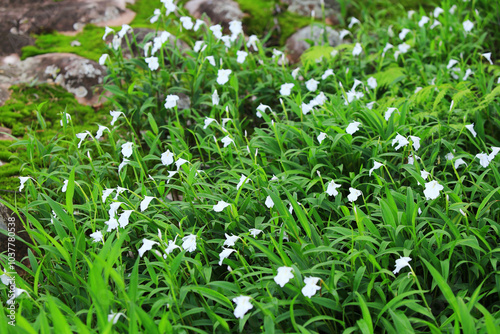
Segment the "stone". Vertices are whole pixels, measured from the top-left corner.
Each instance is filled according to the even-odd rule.
[[[0,97],[11,85],[23,83],[53,83],[58,84],[70,92],[73,93],[79,102],[89,105],[93,105],[97,103],[99,97],[103,89],[94,87],[103,83],[103,78],[106,74],[106,69],[96,62],[73,54],[65,53],[49,53],[28,58],[13,64],[9,64],[0,66]]]
[[[20,55],[22,46],[34,45],[34,39],[30,34],[37,34],[54,31],[68,31],[73,32],[83,29],[84,24],[91,23],[98,25],[105,25],[109,22],[116,23],[119,18],[123,15],[130,15],[130,10],[125,9],[125,2],[121,0],[66,0],[57,2],[50,0],[41,1],[31,0],[0,0],[0,35],[3,37],[0,41],[0,56],[3,56],[15,53]]]
[[[314,18],[319,20],[323,20],[323,15],[320,0],[281,0],[281,2],[288,5],[287,11],[303,16],[311,16],[311,14],[314,10]],[[325,19],[327,24],[335,25],[339,23],[340,9],[340,4],[335,0],[324,0]]]
[[[295,63],[299,61],[302,54],[305,51],[311,46],[307,40],[314,41],[314,45],[321,45],[323,40],[324,32],[326,35],[327,45],[336,46],[340,44],[340,37],[338,32],[328,26],[322,27],[315,25],[311,25],[301,29],[287,39],[285,46],[287,52],[287,56],[290,62]]]
[[[198,19],[203,19],[203,13],[210,18],[212,24],[221,24],[227,33],[229,22],[235,20],[242,21],[245,14],[241,10],[237,2],[230,0],[191,0],[183,6],[188,10],[190,15]]]
[[[13,139],[10,135],[12,134],[12,130],[8,128],[2,127],[0,125],[0,141],[3,140],[13,140]],[[4,164],[1,161],[0,160],[0,166]]]

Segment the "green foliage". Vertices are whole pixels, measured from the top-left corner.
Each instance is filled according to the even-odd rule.
[[[125,60],[120,50],[109,50],[107,88],[114,109],[124,113],[96,140],[97,123],[88,122],[80,129],[72,121],[50,140],[41,140],[33,130],[15,145],[26,147],[28,158],[22,173],[32,176],[23,189],[24,203],[15,207],[30,221],[26,226],[31,239],[25,277],[16,277],[17,286],[28,291],[16,298],[19,325],[33,332],[80,332],[161,333],[200,332],[332,333],[491,332],[500,326],[498,281],[500,198],[498,97],[493,78],[485,72],[482,48],[491,42],[482,30],[495,16],[484,12],[468,35],[461,26],[473,4],[456,0],[456,15],[449,14],[450,2],[442,3],[441,25],[431,29],[417,25],[424,12],[401,16],[391,22],[395,33],[408,26],[410,49],[395,56],[400,40],[397,34],[391,37],[386,23],[365,14],[350,32],[363,51],[353,56],[354,45],[335,47],[336,57],[326,57],[331,48],[312,49],[305,59],[321,52],[324,60],[303,62],[297,70],[280,63],[280,54],[259,44],[258,51],[248,50],[243,36],[238,36],[230,47],[217,40],[207,28],[182,37],[205,41],[207,48],[196,52],[165,42],[157,52],[159,68],[151,70],[142,55]],[[56,123],[49,113],[35,115],[38,127],[48,129]],[[246,296],[251,307],[242,311],[235,301]],[[179,32],[178,19],[160,20]],[[131,47],[142,49],[144,42],[130,36]],[[250,51],[244,62],[235,61],[240,50]],[[221,82],[221,69],[231,69],[227,82]],[[294,83],[290,95],[281,90],[283,83]],[[455,71],[446,67],[450,59],[460,60]],[[381,56],[387,43],[395,45]],[[463,80],[468,68],[475,74]],[[214,56],[215,67],[205,57]]]

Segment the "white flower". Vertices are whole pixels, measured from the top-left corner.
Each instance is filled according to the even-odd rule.
[[[111,126],[115,125],[114,124],[117,120],[120,115],[123,114],[122,112],[118,111],[110,111],[110,115],[112,116]]]
[[[440,25],[441,25],[440,21],[436,19],[435,19],[433,23],[430,27],[431,30]]]
[[[368,77],[367,84],[368,86],[373,89],[376,89],[377,85],[377,81],[374,77],[370,77],[369,79]]]
[[[256,42],[260,41],[256,35],[252,35],[250,36],[249,37],[246,45],[248,49],[249,48],[252,47],[256,52],[258,49]]]
[[[359,130],[359,125],[360,127],[361,123],[356,121],[353,121],[348,125],[346,129],[346,133],[353,135],[353,134]]]
[[[229,135],[221,139],[221,142],[225,145],[223,146],[224,148],[228,146],[232,143],[234,143],[234,140],[229,137]]]
[[[395,268],[393,271],[394,274],[397,274],[403,268],[407,266],[411,268],[410,264],[409,263],[412,259],[409,257],[400,257],[400,258],[396,260],[395,267]]]
[[[207,60],[212,66],[216,66],[215,59],[213,56],[208,56],[204,59]]]
[[[219,260],[219,265],[221,266],[224,259],[229,257],[235,250],[233,249],[228,248],[224,248],[222,252],[219,254],[220,262]]]
[[[210,27],[210,29],[214,35],[217,39],[221,39],[222,37],[222,29],[221,25],[217,24]]]
[[[128,163],[129,161],[130,163],[130,160],[125,158],[123,160],[118,167],[118,172],[120,173],[124,166],[125,167]]]
[[[366,106],[369,110],[372,110],[374,105],[376,102],[377,101],[374,101],[367,103]]]
[[[318,87],[319,81],[316,80],[312,78],[313,79],[308,80],[305,84],[307,89],[312,92],[316,91]]]
[[[474,123],[464,126],[472,133],[473,137],[476,137],[477,135],[477,134],[474,129]]]
[[[312,100],[311,100],[309,104],[312,106],[319,105],[323,105],[327,100],[327,98],[323,92],[322,91]]]
[[[481,167],[482,165],[485,169],[486,168],[489,166],[490,160],[488,155],[484,153],[479,153],[481,154],[476,154],[478,155],[474,156],[480,160]]]
[[[223,246],[230,247],[235,245],[235,243],[239,238],[238,236],[225,234],[226,239],[223,245]]]
[[[265,205],[269,208],[272,208],[274,205],[274,203],[271,197],[269,196],[267,196],[265,201]]]
[[[171,153],[169,149],[167,149],[167,151],[163,153],[162,152],[161,158],[162,164],[166,166],[168,166],[173,163],[174,159],[174,156],[172,152]]]
[[[193,46],[193,51],[198,52],[200,51],[205,44],[205,42],[203,41],[196,41],[194,47]]]
[[[327,134],[323,132],[321,132],[317,137],[317,139],[319,142],[321,144],[323,140],[327,137]]]
[[[339,36],[341,41],[345,38],[344,37],[350,34],[351,34],[351,32],[347,30],[344,29],[339,32]]]
[[[445,157],[448,161],[451,161],[454,157],[453,153],[449,152],[451,153],[446,154]]]
[[[289,96],[291,94],[291,90],[294,86],[294,84],[292,83],[284,83],[286,84],[282,84],[280,90],[280,94],[284,96]]]
[[[427,178],[430,174],[430,173],[424,170],[421,170],[421,176],[425,181]]]
[[[175,95],[167,95],[166,100],[165,98],[165,103],[164,105],[167,109],[176,107],[177,103],[178,99],[179,101],[179,96]]]
[[[230,69],[224,70],[226,69],[219,69],[218,72],[217,83],[221,85],[223,85],[229,81],[229,75],[230,75],[232,71]]]
[[[107,54],[102,54],[98,61],[100,65],[104,66],[107,59],[108,59],[109,55]]]
[[[182,158],[180,158],[175,162],[177,169],[178,171],[182,165],[188,162],[188,161]]]
[[[177,240],[177,234],[175,238],[173,239],[175,240],[169,240],[167,248],[165,250],[166,254],[168,254],[172,253],[174,249],[179,248],[177,249],[181,249],[181,247],[175,244],[176,238]]]
[[[444,10],[442,8],[438,7],[436,7],[433,13],[433,15],[436,19],[441,13],[444,13]]]
[[[492,66],[493,64],[493,63],[491,59],[492,52],[491,54],[491,52],[487,52],[489,53],[485,53],[481,55],[486,58],[489,62]]]
[[[113,202],[110,204],[110,208],[108,212],[110,217],[115,217],[117,213],[117,211],[121,205],[122,204],[124,203],[120,202]]]
[[[95,137],[95,139],[100,139],[102,137],[104,130],[108,130],[109,133],[109,128],[106,127],[101,125],[97,125],[99,126],[97,133]]]
[[[107,231],[108,232],[110,232],[115,229],[119,226],[119,223],[117,219],[113,217],[106,221],[105,220],[105,224],[108,226]]]
[[[104,204],[107,198],[115,189],[111,188],[112,189],[104,189],[103,192],[102,197],[102,201]]]
[[[123,38],[128,31],[132,31],[132,29],[128,24],[124,24],[123,23],[122,28],[118,33],[119,38]]]
[[[105,40],[108,34],[113,33],[114,33],[114,30],[106,26],[105,28],[105,32],[102,38],[102,40]]]
[[[303,115],[307,115],[309,112],[313,110],[313,106],[309,104],[303,103],[302,103],[301,107]]]
[[[147,58],[145,58],[146,63],[147,63],[149,68],[153,71],[158,69],[159,67],[159,65],[158,58],[154,56]]]
[[[301,290],[304,296],[311,298],[317,291],[321,289],[322,288],[316,284],[320,281],[320,277],[305,277],[304,280],[305,285]]]
[[[182,248],[187,251],[189,252],[192,252],[196,250],[196,235],[190,234],[181,239],[183,240]]]
[[[360,22],[357,18],[353,17],[350,18],[350,24],[349,22],[348,28],[350,29],[352,28],[354,24],[360,24]]]
[[[492,152],[488,157],[491,162],[500,151],[500,147],[492,147]]]
[[[332,69],[327,69],[324,73],[321,78],[323,79],[321,80],[324,80],[330,76],[335,74],[334,73]]]
[[[396,151],[400,148],[409,144],[409,142],[406,138],[402,136],[398,133],[395,139],[394,138],[392,142],[392,146],[398,144],[395,148]]]
[[[133,211],[134,210],[124,210],[124,211],[120,216],[118,220],[119,225],[121,228],[125,228],[129,223],[129,219],[131,214]]]
[[[125,316],[124,313],[118,312],[120,313],[115,313],[111,312],[108,316],[108,322],[113,322],[113,324],[116,324],[121,316]]]
[[[78,147],[79,149],[82,143],[90,133],[87,131],[86,131],[82,133],[78,133],[77,132],[76,137],[81,140],[80,141],[78,145]]]
[[[436,180],[429,182],[425,184],[425,189],[423,192],[426,198],[426,200],[433,200],[439,197],[439,191],[443,190],[444,188],[443,186],[439,184]]]
[[[67,190],[67,188],[68,182],[69,180],[64,180],[64,184],[61,190],[64,194]]]
[[[238,36],[238,35],[243,33],[242,22],[237,20],[234,20],[229,22],[229,29],[231,32],[231,40],[234,41]]]
[[[205,24],[205,22],[199,19],[197,19],[194,26],[193,30],[196,31],[198,31],[201,26],[201,25]]]
[[[374,161],[374,167],[372,167],[369,171],[369,176],[371,176],[372,172],[377,169],[378,169],[383,166],[384,166],[383,164],[376,161]]]
[[[241,64],[243,63],[248,55],[248,53],[244,51],[237,51],[237,59],[236,61]]]
[[[450,59],[448,64],[447,67],[448,71],[450,69],[458,63],[459,63],[459,61],[454,59]]]
[[[348,198],[349,201],[352,202],[356,201],[358,198],[358,197],[362,195],[362,193],[361,191],[351,187],[349,188],[350,192],[350,193],[347,198]]]
[[[400,31],[399,36],[400,40],[404,40],[406,36],[410,31],[411,33],[411,30],[406,28],[403,28],[401,32]]]
[[[355,47],[353,49],[352,54],[353,56],[357,56],[361,54],[362,50],[362,47],[360,43],[356,43]]]
[[[112,42],[112,46],[114,50],[118,50],[121,46],[121,38],[117,35],[116,34],[113,38]]]
[[[465,161],[461,158],[460,158],[456,160],[454,164],[455,169],[456,169],[460,166],[464,164],[467,165]]]
[[[384,117],[387,122],[389,120],[391,116],[394,111],[399,110],[396,108],[388,108],[388,109],[385,114]]]
[[[420,156],[419,158],[416,154],[415,156],[412,154],[411,153],[408,157],[408,164],[412,164],[413,165],[414,163],[415,158],[416,160],[420,160]]]
[[[345,105],[346,105],[351,102],[355,99],[359,99],[363,97],[365,95],[361,92],[357,92],[353,89],[352,89],[346,93],[347,97],[346,102],[345,100]]]
[[[192,21],[191,17],[183,16],[184,17],[180,17],[179,20],[182,24],[183,27],[187,30],[191,30],[193,28],[194,24]]]
[[[228,50],[229,47],[230,49],[231,47],[231,38],[232,37],[228,36],[225,35],[221,37],[221,39]]]
[[[12,296],[9,300],[6,301],[7,304],[11,305],[13,304],[15,299],[20,296],[23,292],[27,294],[26,290],[19,288],[15,287],[14,290],[14,292]],[[12,293],[12,291],[9,292]]]
[[[69,122],[71,119],[71,115],[67,113],[63,113],[63,119],[65,115],[66,119],[66,123],[70,123]],[[60,125],[63,126],[63,120],[61,118],[60,122]]]
[[[338,195],[338,191],[336,189],[341,187],[341,185],[337,184],[336,184],[334,180],[333,180],[328,183],[328,184],[326,192],[329,196],[334,196],[334,197]]]
[[[155,197],[151,196],[145,196],[143,200],[142,200],[140,204],[140,208],[141,212],[144,212],[148,207],[150,203]]]
[[[143,244],[138,250],[138,252],[140,256],[141,258],[145,252],[149,250],[151,250],[154,245],[158,244],[158,242],[152,241],[144,238],[143,240]]]
[[[274,277],[274,281],[283,288],[285,284],[289,282],[289,280],[293,278],[294,276],[292,273],[293,268],[284,266],[277,269],[278,274]]]
[[[416,151],[420,148],[420,142],[421,138],[414,136],[409,136],[409,137],[412,141],[415,152]]]
[[[158,21],[159,17],[161,14],[161,13],[160,9],[155,9],[153,15],[150,20],[151,25],[152,24]]]
[[[97,231],[91,234],[90,235],[91,238],[93,238],[93,241],[91,242],[102,242],[103,240],[103,236],[101,231]]]
[[[226,207],[230,206],[230,204],[222,200],[220,202],[219,200],[217,204],[213,206],[213,210],[216,212],[220,212],[224,210]]]
[[[393,45],[389,43],[386,43],[386,46],[384,47],[382,55],[384,56],[387,51],[392,48],[393,48]]]
[[[474,23],[469,20],[467,20],[463,22],[463,27],[465,31],[466,32],[468,33],[469,32],[473,29],[474,25]]]
[[[241,175],[240,179],[236,187],[237,190],[239,190],[239,188],[245,183],[247,183],[251,180],[246,176],[242,174]]]
[[[292,77],[295,79],[296,79],[298,74],[300,70],[300,67],[298,67],[294,69],[291,73]]]
[[[461,209],[459,209],[459,210],[462,215],[466,217],[466,213]]]
[[[407,53],[410,48],[410,45],[406,44],[407,43],[403,43],[398,45],[398,50],[402,53]]]
[[[421,20],[418,23],[419,27],[422,27],[429,22],[430,18],[426,16],[422,16]]]
[[[253,228],[249,230],[250,234],[255,238],[261,233],[264,231],[257,229]]]
[[[469,76],[474,74],[474,73],[470,68],[468,69],[467,69],[465,74],[463,78],[463,81],[467,80]]]
[[[253,306],[250,302],[251,298],[252,297],[246,296],[239,295],[241,296],[235,298],[234,297],[232,301],[236,304],[236,307],[234,311],[234,314],[236,318],[243,318],[243,317],[249,310],[253,308]]]
[[[257,110],[256,116],[260,118],[262,118],[262,114],[265,113],[266,109],[272,110],[269,105],[259,104],[260,105],[256,108]]]
[[[121,153],[127,158],[129,158],[132,154],[133,152],[132,147],[133,149],[133,144],[132,142],[128,142],[123,144],[122,143],[121,149],[122,147]]]

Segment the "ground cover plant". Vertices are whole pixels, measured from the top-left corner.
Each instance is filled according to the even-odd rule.
[[[16,277],[16,295],[10,299],[7,286],[2,285],[2,299],[16,305],[16,327],[9,326],[5,307],[0,310],[0,332],[34,332],[203,333],[207,332],[284,333],[392,333],[431,332],[494,333],[500,326],[498,273],[500,204],[499,73],[494,39],[486,33],[498,18],[494,2],[445,1],[430,10],[410,11],[387,25],[381,17],[365,15],[348,19],[340,35],[352,41],[335,47],[321,46],[310,49],[297,67],[288,64],[282,50],[264,48],[265,37],[244,37],[241,23],[233,21],[227,31],[187,17],[183,9],[166,0],[149,18],[162,29],[138,41],[129,25],[112,32],[114,41],[101,59],[110,70],[104,86],[111,94],[110,118],[74,132],[73,120],[61,113],[61,127],[73,131],[52,144],[50,153],[41,149],[35,132],[23,141],[32,156],[20,179],[24,205],[6,204],[26,218],[25,225],[31,240],[27,264],[17,263],[28,274]],[[123,57],[121,38],[127,45],[137,57],[130,59]],[[189,47],[168,40],[172,32]],[[2,254],[4,268],[9,259]]]

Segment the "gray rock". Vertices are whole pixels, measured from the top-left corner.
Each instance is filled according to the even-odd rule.
[[[94,89],[96,85],[102,84],[103,78],[106,74],[106,68],[93,61],[73,54],[63,53],[52,53],[50,54],[38,55],[19,62],[0,66],[0,97],[2,91],[14,84],[27,83],[53,83],[58,84],[75,95],[80,102],[91,105],[96,103],[103,89]]]
[[[244,14],[239,7],[237,2],[230,0],[191,0],[183,6],[189,11],[190,15],[198,19],[202,18],[203,14],[206,14],[210,19],[212,24],[221,24],[227,30],[229,22],[235,20],[242,21]]]
[[[321,0],[281,0],[281,2],[288,5],[287,10],[293,13],[303,16],[311,16],[311,12],[314,11],[314,17],[317,19],[322,19],[322,15]],[[338,24],[338,17],[340,14],[340,7],[339,3],[335,0],[324,0],[325,18],[328,24]]]
[[[82,29],[84,25],[88,23],[101,24],[111,20],[115,20],[125,13],[124,1],[116,0],[68,0],[55,2],[51,0],[42,1],[30,0],[0,0],[0,35],[3,37],[0,40],[0,56],[15,53],[20,54],[21,48],[27,45],[34,45],[34,40],[29,34],[38,34],[50,31],[73,31]]]
[[[312,25],[301,29],[288,38],[285,45],[289,60],[293,63],[298,62],[303,52],[312,46],[307,40],[313,41],[315,46],[324,44],[332,46],[336,46],[340,44],[340,37],[338,32],[328,26],[324,27],[320,27],[316,25]],[[327,40],[324,40],[325,36]]]

